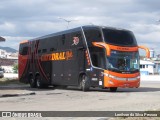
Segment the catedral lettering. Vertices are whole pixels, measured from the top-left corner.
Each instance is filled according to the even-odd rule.
[[[29,40],[21,41],[19,48],[19,81],[25,83],[29,83],[32,88],[41,88],[49,86],[79,86],[83,91],[87,91],[92,87],[97,87],[109,89],[113,92],[117,91],[117,88],[137,88],[140,86],[139,53],[139,49],[144,49],[146,52],[146,57],[150,57],[148,48],[144,46],[138,46],[136,39],[131,31],[123,29],[118,29],[109,27],[95,26],[83,26],[76,28],[56,33]]]
[[[72,57],[72,51],[67,51],[65,52],[60,52],[49,54],[45,54],[41,56],[41,61],[48,61],[61,60],[70,60]]]

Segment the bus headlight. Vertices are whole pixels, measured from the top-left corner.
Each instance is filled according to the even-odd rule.
[[[138,76],[134,78],[129,78],[127,79],[131,81],[132,80],[137,80],[141,77],[139,76]]]
[[[109,77],[117,80],[128,80],[126,78],[122,78],[111,75],[109,75]]]

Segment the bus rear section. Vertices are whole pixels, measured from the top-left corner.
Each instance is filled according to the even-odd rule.
[[[19,46],[19,50],[18,61],[18,76],[20,81],[26,83],[27,83],[27,79],[29,79],[25,76],[27,75],[29,71],[28,70],[29,62],[29,58],[28,51],[29,53],[28,48],[28,40],[25,40],[21,42]]]

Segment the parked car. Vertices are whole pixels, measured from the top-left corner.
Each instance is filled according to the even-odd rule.
[[[3,78],[4,76],[4,72],[2,68],[0,68],[0,78]]]

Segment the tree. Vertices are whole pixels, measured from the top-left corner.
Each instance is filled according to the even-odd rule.
[[[14,64],[13,67],[13,71],[14,73],[18,73],[18,64]]]

